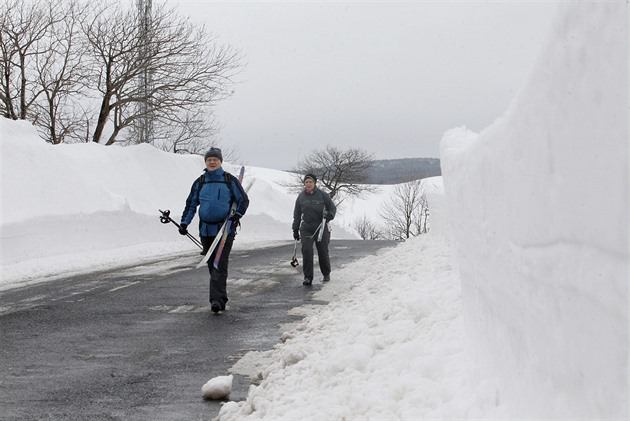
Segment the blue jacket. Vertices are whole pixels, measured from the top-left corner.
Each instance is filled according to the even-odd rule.
[[[187,199],[184,211],[182,215],[181,224],[189,225],[199,206],[200,236],[215,236],[223,223],[230,215],[230,211],[233,199],[235,206],[235,214],[241,217],[245,214],[249,204],[249,199],[241,184],[236,177],[231,175],[231,191],[226,183],[223,168],[212,171],[204,170],[204,182],[200,190],[200,178],[194,181]],[[232,225],[231,233],[235,233],[236,227]]]

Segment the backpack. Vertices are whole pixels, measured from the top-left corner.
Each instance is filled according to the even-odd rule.
[[[224,180],[230,192],[230,207],[234,203],[236,199],[232,187],[232,175],[226,171],[224,171]],[[200,192],[205,182],[205,173],[204,173],[200,176],[199,181],[199,190]]]

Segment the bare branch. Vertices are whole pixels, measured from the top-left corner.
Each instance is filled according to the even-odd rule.
[[[49,3],[49,14],[53,23],[50,36],[42,44],[41,53],[35,57],[36,83],[43,94],[42,99],[34,104],[38,114],[37,125],[41,127],[41,131],[45,139],[54,144],[62,143],[67,138],[76,138],[78,133],[83,132],[86,124],[85,117],[85,110],[76,104],[86,96],[88,70],[83,59],[83,51],[80,47],[79,22],[85,18],[85,9],[81,7],[76,0],[65,2],[56,0]]]
[[[194,26],[186,19],[177,16],[173,10],[168,10],[162,4],[155,12],[145,34],[141,38],[135,14],[130,10],[120,10],[107,14],[99,14],[83,27],[91,49],[91,55],[95,66],[99,67],[98,89],[102,96],[99,115],[92,140],[100,143],[107,123],[113,120],[114,126],[107,142],[111,145],[122,130],[139,123],[141,119],[166,120],[176,114],[201,108],[207,110],[217,101],[230,95],[230,79],[240,67],[238,54],[227,47],[219,47],[205,30]],[[151,74],[151,86],[147,89],[138,83],[139,77],[147,72]],[[174,121],[187,121],[175,117]],[[109,118],[113,112],[117,118]]]
[[[1,6],[0,12],[2,24],[0,41],[2,57],[2,83],[0,89],[2,102],[0,104],[0,110],[5,117],[16,119],[26,119],[31,112],[29,108],[37,99],[41,92],[34,83],[31,77],[33,73],[33,57],[43,53],[40,49],[51,32],[51,26],[55,23],[54,17],[50,16],[45,3],[39,0],[29,2],[20,0],[9,0]]]

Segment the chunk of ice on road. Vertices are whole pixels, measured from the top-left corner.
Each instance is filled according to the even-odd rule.
[[[203,385],[201,390],[204,398],[213,400],[222,399],[230,395],[233,381],[233,375],[229,375],[227,376],[218,376],[211,379]]]

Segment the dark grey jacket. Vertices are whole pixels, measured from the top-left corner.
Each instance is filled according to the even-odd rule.
[[[336,207],[330,198],[329,194],[316,187],[310,195],[305,191],[301,192],[296,199],[293,217],[293,222],[292,227],[293,231],[300,229],[304,232],[311,234],[315,232],[322,221],[323,214],[323,210],[326,209],[326,219],[329,221],[335,218],[336,211]]]

